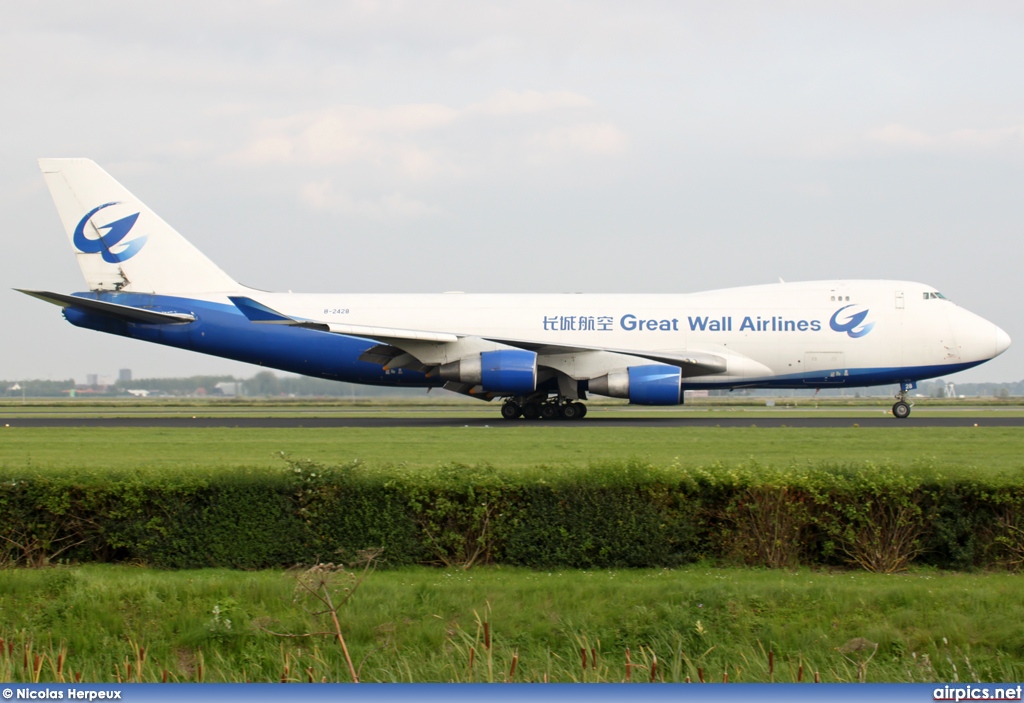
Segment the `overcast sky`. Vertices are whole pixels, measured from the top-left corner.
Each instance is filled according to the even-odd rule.
[[[93,158],[235,278],[257,288],[320,292],[684,292],[769,282],[830,278],[899,278],[925,282],[1007,330],[1017,344],[1000,358],[950,380],[1005,381],[1024,379],[1024,88],[1024,4],[1017,2],[571,2],[217,2],[158,3],[48,0],[44,3],[5,3],[0,11],[0,206],[4,215],[0,378],[78,378],[132,368],[136,377],[216,373],[253,374],[255,367],[74,328],[51,306],[11,291],[14,286],[72,292],[85,286],[34,159],[45,155]]]

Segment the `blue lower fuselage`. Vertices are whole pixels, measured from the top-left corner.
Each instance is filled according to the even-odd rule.
[[[386,386],[437,387],[445,382],[404,368],[386,372],[379,363],[360,361],[359,357],[379,343],[371,340],[294,326],[252,323],[233,305],[190,298],[134,293],[105,293],[88,292],[76,296],[162,312],[192,313],[196,321],[180,324],[148,324],[129,322],[71,307],[65,309],[65,318],[76,326],[221,357],[308,376],[353,383]],[[944,365],[827,370],[723,383],[705,382],[683,385],[684,389],[772,388],[789,389],[832,387],[857,387],[913,383],[919,380],[946,375],[978,365],[980,361]]]

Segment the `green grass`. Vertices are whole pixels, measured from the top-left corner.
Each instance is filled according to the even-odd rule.
[[[513,654],[518,654],[516,680],[624,680],[625,647],[644,668],[656,657],[665,680],[696,679],[698,667],[708,680],[755,681],[768,679],[766,651],[775,651],[775,680],[790,681],[802,664],[806,681],[817,670],[825,681],[857,680],[856,668],[836,649],[859,636],[880,646],[866,673],[870,681],[1011,680],[1024,678],[1024,591],[1020,575],[947,573],[921,570],[897,576],[801,570],[790,572],[693,566],[675,570],[548,572],[490,568],[461,571],[415,568],[375,572],[342,612],[345,635],[366,680],[411,681],[487,680],[487,654],[478,635],[478,618],[488,620],[494,633],[491,679],[506,679]],[[451,462],[514,468],[553,466],[579,467],[631,459],[688,466],[749,465],[891,464],[922,472],[1015,472],[1024,469],[1024,433],[1012,428],[626,428],[523,426],[511,428],[283,429],[52,429],[0,428],[0,467],[7,469],[190,469],[209,472],[228,466],[284,466],[280,454],[339,465],[357,458],[371,465],[433,466]],[[15,656],[0,655],[0,679],[13,681],[33,678],[22,665],[24,648],[41,656],[40,680],[55,680],[58,654],[65,652],[64,678],[79,670],[86,680],[112,681],[145,656],[142,679],[196,680],[201,664],[205,680],[277,681],[287,665],[289,678],[347,680],[339,648],[327,637],[282,640],[257,629],[256,622],[281,632],[302,633],[328,629],[293,601],[294,576],[279,572],[157,571],[141,567],[91,566],[0,571],[0,634]],[[579,646],[599,651],[599,669],[581,669]],[[472,674],[467,668],[470,645],[477,660]],[[649,677],[649,668],[635,669],[633,680]],[[708,407],[701,412],[741,412]]]
[[[190,468],[201,471],[240,466],[282,466],[281,452],[300,459],[342,464],[356,459],[375,465],[433,466],[444,463],[487,464],[500,467],[579,466],[633,459],[664,465],[675,463],[685,466],[757,464],[773,466],[880,463],[948,473],[971,469],[987,472],[1024,469],[1024,433],[1014,428],[921,428],[907,427],[818,429],[786,428],[620,428],[553,426],[516,427],[269,429],[227,428],[195,429],[133,428],[0,428],[0,468]]]
[[[142,399],[113,397],[106,399],[31,399],[27,401],[0,399],[0,417],[8,420],[26,417],[347,417],[437,417],[498,418],[498,404],[450,397],[424,396],[416,398],[336,398],[243,398],[237,399],[195,398]],[[888,397],[777,398],[772,406],[765,405],[770,399],[738,396],[691,399],[683,406],[655,407],[630,405],[624,400],[603,398],[588,401],[589,410],[604,417],[669,417],[720,416],[731,418],[749,416],[793,417],[840,416],[851,418],[874,417],[888,413],[894,400]],[[938,416],[1024,416],[1024,407],[1018,398],[1005,400],[987,398],[944,399],[913,399],[915,412]]]
[[[956,680],[1019,680],[1024,674],[1024,592],[1019,575],[918,572],[893,577],[849,572],[791,572],[711,568],[698,565],[678,570],[540,572],[512,569],[445,570],[413,568],[373,573],[341,612],[343,632],[364,680],[409,681],[487,680],[487,657],[478,622],[488,620],[493,635],[491,680],[505,680],[514,654],[518,655],[516,680],[624,680],[626,647],[634,663],[649,664],[656,655],[665,681],[697,680],[698,666],[708,680],[757,681],[768,680],[767,649],[775,653],[775,680],[794,680],[802,664],[806,681],[816,670],[824,681],[856,681],[856,668],[836,649],[858,637],[880,645],[866,673],[869,681]],[[337,645],[330,637],[276,638],[256,626],[291,634],[330,631],[329,623],[306,612],[294,599],[295,575],[278,572],[183,571],[163,572],[131,567],[84,567],[0,571],[0,637],[15,644],[13,659],[0,655],[0,677],[7,681],[32,678],[22,665],[24,646],[43,656],[41,680],[54,680],[57,654],[66,650],[65,679],[80,671],[86,680],[112,680],[140,658],[136,646],[146,650],[142,680],[159,680],[165,668],[171,680],[195,680],[202,660],[205,680],[279,681],[287,663],[290,678],[305,680],[310,666],[315,680],[347,680],[347,671]],[[598,651],[599,669],[581,669],[580,646]],[[633,680],[649,679],[649,669],[637,668]],[[469,647],[475,648],[475,670],[468,670]]]

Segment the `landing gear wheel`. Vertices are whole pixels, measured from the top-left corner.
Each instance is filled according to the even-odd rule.
[[[572,404],[578,408],[579,412],[578,418],[582,419],[586,416],[588,411],[586,405],[582,403],[577,402]]]
[[[540,413],[543,420],[550,420],[558,418],[560,415],[560,408],[556,405],[551,403],[547,403],[541,406]]]
[[[892,413],[895,418],[900,419],[905,419],[911,414],[911,408],[909,404],[901,400],[895,403],[892,408]]]
[[[561,414],[563,419],[571,421],[581,419],[586,410],[582,404],[573,402],[561,406]]]
[[[522,406],[521,411],[524,418],[528,420],[535,420],[539,418],[540,414],[540,406],[536,403],[530,402]]]
[[[516,402],[512,401],[508,401],[503,404],[501,408],[501,414],[504,419],[508,420],[512,420],[516,419],[522,415],[522,410]]]

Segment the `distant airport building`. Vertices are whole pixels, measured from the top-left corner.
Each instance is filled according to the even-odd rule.
[[[124,383],[131,382],[132,378],[132,372],[130,368],[124,368],[119,370],[118,377],[118,381]]]
[[[229,397],[237,397],[243,395],[242,382],[233,381],[225,382],[220,382],[215,385],[214,394]]]

